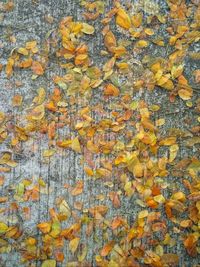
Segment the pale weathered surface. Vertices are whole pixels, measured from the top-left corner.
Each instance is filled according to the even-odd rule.
[[[36,180],[41,176],[48,185],[48,190],[47,194],[40,194],[40,202],[34,202],[20,203],[21,207],[29,205],[31,208],[31,220],[25,221],[22,219],[20,213],[12,214],[8,214],[0,219],[10,221],[14,220],[23,225],[23,227],[28,234],[33,236],[38,235],[38,231],[35,226],[38,222],[49,220],[49,208],[54,207],[57,196],[64,196],[71,208],[73,205],[74,199],[63,186],[66,182],[72,185],[78,180],[85,180],[84,194],[75,198],[84,202],[84,209],[101,203],[101,201],[95,199],[95,195],[102,193],[106,195],[111,189],[103,184],[101,180],[93,181],[87,180],[80,162],[81,156],[71,151],[62,151],[48,160],[44,160],[41,154],[43,149],[48,148],[48,143],[44,136],[39,135],[22,145],[21,153],[13,156],[19,161],[18,166],[9,173],[5,175],[5,183],[0,192],[1,195],[9,195],[9,201],[1,206],[8,207],[14,201],[13,197],[12,186],[27,178],[32,178]],[[0,63],[5,64],[11,50],[16,47],[22,46],[26,41],[33,40],[37,40],[42,45],[45,35],[50,31],[56,29],[61,18],[70,15],[77,19],[81,19],[81,8],[79,7],[78,0],[45,0],[41,1],[19,0],[15,0],[15,7],[13,11],[9,13],[5,13],[5,17],[0,23]],[[27,107],[31,102],[36,93],[36,90],[41,86],[45,88],[48,92],[52,92],[53,86],[50,78],[54,72],[59,73],[59,69],[55,63],[51,63],[49,70],[47,70],[45,75],[35,80],[31,80],[31,71],[26,71],[16,70],[12,79],[7,80],[4,72],[0,72],[0,109],[11,114],[14,121],[16,112],[12,107],[11,102],[12,96],[20,92],[24,97],[24,102],[23,107]],[[166,119],[166,124],[161,132],[165,133],[169,128],[178,127],[186,130],[190,128],[185,119],[195,117],[195,110],[187,107],[184,102],[178,98],[174,104],[169,103],[167,91],[158,89],[151,93],[147,92],[139,93],[133,96],[134,99],[143,98],[149,103],[161,105],[161,111],[158,116]],[[111,204],[110,200],[107,198],[102,202],[110,207],[109,211],[106,218],[111,218],[116,214],[122,214],[127,217],[129,222],[133,222],[140,207],[134,203],[135,197],[130,198],[122,197],[121,205],[121,209],[114,209]],[[98,254],[98,250],[102,245],[102,234],[97,228],[90,238],[87,238],[83,226],[82,235],[82,241],[88,244],[89,250],[87,258],[95,267],[94,255]],[[91,53],[95,62],[102,65],[104,60],[99,57],[99,52],[102,48],[102,40],[100,34],[93,37],[89,37]],[[180,242],[167,252],[173,252],[181,255],[180,267],[184,265],[188,267],[198,263],[197,259],[188,258]],[[19,255],[13,251],[7,255],[0,257],[0,266],[4,267],[21,266]],[[180,151],[179,156],[181,159],[188,154],[194,155],[198,151],[195,147],[186,149]],[[188,60],[187,65],[188,75],[194,70],[198,68],[197,62],[192,62]],[[100,95],[98,91],[93,93],[92,104],[97,103],[101,101]],[[174,189],[180,188],[179,178],[169,177],[168,179],[173,182]],[[71,136],[70,128],[58,132],[58,137]],[[54,19],[53,24],[49,24],[44,20],[47,14],[51,15]],[[155,52],[152,46],[149,52],[162,55],[166,53],[165,48]],[[11,32],[16,38],[17,42],[13,44],[8,41],[8,37]],[[1,145],[0,152],[10,150],[9,145],[6,143]],[[66,250],[67,260],[73,260],[73,255],[70,254],[66,245]],[[19,89],[15,84],[16,80],[21,80],[23,84]],[[113,182],[116,191],[118,187],[118,181],[113,177]],[[101,31],[97,22],[95,22],[96,31]],[[32,145],[36,146],[35,153],[31,152]],[[112,0],[106,2],[108,9],[111,4]],[[169,196],[172,192],[166,191],[164,196]],[[87,104],[86,99],[79,105]],[[97,158],[96,165],[98,166],[100,158]],[[58,264],[58,266],[65,266],[65,264]],[[198,95],[195,91],[194,98]],[[194,49],[198,49],[198,43]],[[40,261],[36,266],[40,266]],[[165,4],[162,9],[166,8]],[[23,115],[23,108],[21,112]]]

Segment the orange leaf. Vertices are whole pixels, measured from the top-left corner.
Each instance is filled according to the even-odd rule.
[[[8,78],[12,75],[13,71],[13,69],[14,63],[15,63],[13,58],[9,58],[8,61],[7,65],[6,66],[6,74]]]
[[[108,255],[111,251],[113,248],[115,244],[115,242],[113,241],[111,241],[107,243],[102,249],[100,253],[101,256],[104,257]]]
[[[55,121],[52,121],[48,126],[48,136],[50,140],[54,139],[55,137],[56,132],[56,128]]]
[[[30,58],[29,58],[25,60],[20,62],[18,65],[20,68],[29,68],[32,64],[33,60]]]
[[[118,88],[113,85],[113,84],[110,83],[108,84],[104,87],[104,94],[108,96],[118,96],[120,92]]]
[[[111,192],[110,191],[109,196],[112,202],[114,207],[117,208],[119,208],[121,204],[120,201],[119,196],[117,192]]]
[[[21,106],[23,98],[21,95],[17,94],[16,96],[15,94],[12,100],[12,103],[14,107],[18,107]]]
[[[45,222],[43,223],[41,223],[36,226],[40,229],[41,232],[46,233],[50,232],[51,228],[51,223]]]
[[[36,61],[33,61],[32,66],[32,72],[33,70],[34,74],[39,75],[43,75],[44,74],[44,70],[40,62]]]
[[[134,15],[131,17],[132,22],[134,26],[134,27],[139,28],[141,26],[143,17],[142,13],[138,13]]]
[[[0,176],[0,185],[1,187],[4,183],[4,176]]]
[[[114,47],[116,47],[116,39],[114,35],[111,31],[108,31],[105,36],[104,41],[106,48],[111,52],[112,52]]]
[[[75,188],[71,191],[71,195],[74,196],[80,195],[83,191],[83,185],[84,187],[83,181],[78,181]]]
[[[58,251],[56,252],[55,253],[56,261],[61,262],[65,261],[64,260],[64,254],[62,252]]]
[[[111,226],[113,230],[117,229],[119,227],[123,224],[123,219],[121,217],[117,217],[113,219]]]

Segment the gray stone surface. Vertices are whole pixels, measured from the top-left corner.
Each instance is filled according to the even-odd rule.
[[[13,169],[11,173],[5,174],[5,184],[0,190],[0,195],[7,195],[10,188],[26,178],[32,178],[36,181],[40,176],[48,185],[48,192],[40,195],[40,202],[20,203],[21,207],[29,205],[31,209],[31,219],[27,221],[22,221],[20,214],[9,214],[5,217],[1,216],[1,220],[9,221],[16,220],[21,224],[27,233],[34,236],[39,234],[35,226],[38,222],[49,220],[49,208],[54,207],[56,198],[62,195],[66,200],[71,208],[73,205],[74,199],[63,186],[66,182],[73,186],[77,180],[84,180],[85,184],[84,193],[75,199],[84,202],[84,209],[101,203],[101,201],[95,199],[96,194],[103,194],[107,195],[110,189],[103,184],[100,180],[94,181],[88,180],[84,173],[82,165],[80,164],[81,156],[71,151],[61,151],[49,159],[45,161],[42,156],[42,151],[48,147],[47,137],[38,135],[28,141],[22,144],[20,155],[13,155],[19,162],[17,167]],[[15,48],[24,45],[26,41],[35,40],[42,46],[44,40],[44,36],[49,32],[56,29],[61,18],[69,15],[73,16],[75,20],[81,20],[81,14],[82,10],[79,5],[77,0],[14,0],[15,5],[14,10],[8,13],[2,13],[5,17],[0,23],[0,63],[5,64],[11,50]],[[23,108],[30,104],[33,98],[36,94],[36,90],[41,86],[45,88],[50,93],[54,87],[51,81],[52,74],[60,71],[55,63],[51,63],[44,76],[40,77],[35,80],[31,80],[31,70],[15,70],[13,77],[9,80],[7,79],[4,71],[0,72],[0,110],[7,112],[15,118],[20,115],[12,106],[11,102],[12,96],[18,93],[23,94],[24,100],[23,107],[21,111],[21,117],[24,113]],[[168,92],[158,88],[151,93],[146,91],[134,95],[132,99],[139,99],[144,98],[146,102],[153,104],[157,104],[161,106],[161,110],[155,119],[159,117],[167,119],[164,128],[160,131],[163,135],[171,128],[176,127],[187,130],[191,128],[192,124],[188,125],[185,121],[186,118],[192,119],[194,126],[197,115],[193,108],[188,108],[181,99],[177,99],[174,104],[169,103]],[[141,208],[135,203],[136,198],[135,194],[131,199],[122,196],[120,209],[114,209],[110,201],[107,197],[102,203],[110,207],[110,208],[105,218],[111,219],[115,214],[123,214],[129,222],[133,222],[137,213]],[[90,249],[86,257],[95,267],[94,255],[98,253],[98,249],[103,245],[101,230],[96,229],[88,239],[85,233],[85,229],[83,226],[81,237],[81,242],[86,243]],[[100,34],[93,37],[87,37],[90,44],[90,52],[94,61],[101,65],[103,64],[103,60],[99,55],[102,45],[102,38]],[[180,267],[184,266],[189,267],[199,263],[200,259],[193,259],[188,257],[179,241],[172,249],[168,248],[168,252],[177,253],[180,257]],[[0,266],[7,267],[22,266],[18,253],[13,251],[0,257]],[[181,149],[178,156],[181,158],[188,155],[195,155],[198,151],[196,147]],[[198,68],[197,61],[192,61],[187,59],[187,74],[189,78],[192,71]],[[174,188],[178,188],[182,186],[179,180],[174,177],[168,177],[169,181],[173,182]],[[73,135],[68,128],[58,132],[58,137],[63,137],[67,135]],[[91,104],[101,102],[101,97],[95,90]],[[9,142],[1,143],[0,152],[10,151]],[[4,204],[0,204],[0,207],[8,207],[13,202],[12,191],[10,191],[9,201]],[[66,245],[65,255],[68,261],[74,260]],[[52,24],[47,23],[45,19],[45,15],[51,15],[54,19]],[[154,47],[150,47],[150,52],[163,54],[164,48],[155,51]],[[8,40],[10,33],[16,37],[16,43],[9,42]],[[39,147],[35,154],[30,151],[33,145]],[[100,31],[99,22],[94,23],[96,31]],[[18,80],[22,81],[22,86],[18,88],[15,83]],[[199,43],[189,49],[199,50]],[[105,1],[108,10],[112,1]],[[115,190],[119,187],[112,177]],[[198,97],[198,92],[194,92],[194,99]],[[168,196],[172,193],[168,191],[164,194]],[[65,266],[66,262],[62,264],[58,264],[58,266]],[[97,158],[96,165],[98,165],[100,158]],[[37,262],[37,266],[40,266],[41,262]],[[164,5],[163,10],[168,7]],[[70,218],[69,224],[73,221]],[[120,36],[120,32],[116,33]],[[171,233],[175,238],[175,234]]]

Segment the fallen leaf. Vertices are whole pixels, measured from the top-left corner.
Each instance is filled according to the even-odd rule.
[[[83,33],[88,34],[93,34],[95,30],[94,27],[86,23],[82,23],[82,27],[83,26],[81,30]]]
[[[131,26],[131,20],[129,16],[124,9],[120,8],[119,7],[116,17],[116,21],[117,25],[125,29],[129,29]]]
[[[72,253],[75,253],[76,249],[77,250],[80,240],[81,239],[77,237],[75,238],[71,240],[70,240],[69,244],[69,248]]]
[[[45,222],[43,223],[41,223],[36,226],[40,229],[41,232],[45,233],[49,233],[51,229],[51,223]]]
[[[80,143],[78,137],[77,137],[73,139],[71,145],[72,150],[73,150],[78,153],[81,153],[82,150],[81,149]]]
[[[104,94],[107,96],[118,96],[120,92],[119,89],[112,84],[108,83],[110,84],[107,84],[104,88]]]
[[[184,89],[180,89],[178,92],[179,97],[184,100],[188,100],[191,99],[192,95],[192,91],[189,91]]]
[[[82,194],[83,190],[84,183],[82,182],[84,181],[78,181],[75,187],[72,189],[71,194],[72,196],[76,196]]]
[[[8,227],[5,223],[1,222],[0,223],[0,234],[2,234],[6,233],[6,232],[8,229]]]
[[[56,261],[52,259],[47,260],[43,261],[41,267],[56,267]]]
[[[36,61],[33,61],[32,63],[32,67],[31,67],[34,74],[39,75],[43,75],[44,74],[44,70],[40,62]]]
[[[48,150],[44,150],[43,153],[43,157],[50,157],[54,155],[55,151],[54,149],[46,149]]]
[[[176,144],[173,145],[169,147],[171,148],[169,149],[170,151],[169,161],[170,163],[176,158],[178,150],[179,150],[179,146]]]
[[[107,243],[102,249],[100,253],[101,256],[104,257],[108,255],[111,251],[113,248],[115,244],[115,241],[111,241]]]

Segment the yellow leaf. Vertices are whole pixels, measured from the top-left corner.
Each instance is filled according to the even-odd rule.
[[[171,46],[175,44],[178,38],[177,36],[171,36],[169,40],[169,43]]]
[[[56,261],[52,259],[47,260],[43,261],[43,262],[41,266],[42,267],[56,267]]]
[[[37,106],[32,110],[30,118],[33,120],[40,120],[44,117],[45,113],[45,110],[44,105],[39,105]]]
[[[82,64],[87,60],[88,56],[87,54],[78,54],[75,59],[75,65],[81,65]]]
[[[98,168],[97,167],[96,172],[97,177],[109,177],[111,173],[108,169],[102,168]]]
[[[27,56],[28,54],[28,50],[25,48],[22,47],[18,49],[18,53],[23,54],[21,55]]]
[[[38,95],[33,99],[33,102],[38,105],[40,105],[44,102],[46,94],[45,89],[41,87],[41,89],[40,87],[37,91]]]
[[[69,248],[72,253],[74,253],[77,249],[79,244],[80,238],[77,237],[73,239],[69,242]]]
[[[44,150],[43,153],[43,157],[51,157],[55,152],[55,150],[51,149],[46,149],[48,150]]]
[[[141,219],[142,219],[148,216],[148,210],[142,210],[144,211],[140,211],[138,215],[138,218]]]
[[[155,73],[156,73],[161,70],[161,66],[160,62],[156,62],[151,65],[151,70]]]
[[[173,66],[171,70],[171,74],[173,79],[176,79],[177,78],[182,74],[184,66],[182,65],[178,65],[180,66]]]
[[[11,167],[16,167],[17,165],[17,163],[13,160],[11,158],[11,154],[9,153],[4,153],[2,157],[0,159],[0,164],[5,164]]]
[[[41,223],[36,226],[40,229],[40,231],[43,233],[49,233],[51,229],[51,223],[45,222],[43,223]]]
[[[4,234],[8,229],[8,227],[5,223],[1,222],[0,223],[0,234]]]
[[[192,91],[189,91],[184,89],[180,89],[178,92],[179,97],[184,100],[188,100],[191,99],[192,95]]]
[[[111,59],[104,64],[103,69],[104,72],[107,72],[111,71],[115,63],[116,60],[113,56]]]
[[[108,267],[120,267],[120,266],[116,261],[112,260],[111,260],[108,265]]]
[[[150,110],[156,112],[154,111],[158,111],[160,108],[160,106],[158,105],[152,105],[151,107],[150,105]]]
[[[160,86],[168,90],[173,90],[174,89],[174,85],[172,81],[170,79],[165,83]]]
[[[28,41],[30,42],[26,42],[26,49],[31,50],[36,47],[37,43],[36,41]]]
[[[81,30],[83,33],[88,34],[93,34],[95,30],[94,27],[86,23],[82,23],[82,27],[83,26]]]
[[[68,140],[58,141],[57,144],[58,146],[64,148],[69,148],[71,146],[72,142],[72,140],[70,139],[66,139]]]
[[[132,24],[133,22],[134,27],[139,28],[141,26],[143,17],[142,13],[140,13],[133,15],[131,18]]]
[[[129,29],[131,26],[131,20],[129,16],[124,9],[120,8],[119,9],[117,13],[116,20],[117,25],[125,29]]]
[[[119,62],[121,63],[116,63],[116,65],[119,69],[124,70],[129,68],[129,67],[128,63],[124,62]]]
[[[158,195],[154,196],[154,200],[158,203],[164,203],[166,201],[163,195],[159,194],[161,195]]]
[[[159,46],[164,46],[165,44],[163,40],[159,38],[157,39],[152,40],[152,42],[158,45]]]
[[[92,169],[88,167],[84,167],[84,170],[88,176],[93,176],[94,174],[93,170]]]
[[[76,138],[72,140],[71,147],[75,152],[81,153],[81,148],[80,143],[78,137],[76,137]]]
[[[176,192],[173,194],[171,198],[176,200],[184,202],[186,199],[185,194],[183,192],[179,191],[177,192]]]
[[[165,119],[163,118],[156,120],[155,125],[158,126],[156,127],[161,126],[165,124]]]
[[[170,74],[168,74],[164,75],[159,78],[158,74],[159,76],[159,73],[160,73],[161,76],[161,73],[159,72],[157,72],[156,76],[154,77],[157,78],[158,78],[157,84],[160,86],[162,86],[167,83],[167,82],[170,78]]]
[[[144,30],[146,34],[150,36],[154,34],[154,31],[152,30],[153,29],[147,28]]]
[[[71,30],[74,34],[78,34],[81,30],[82,28],[82,24],[78,22],[73,23],[70,25],[72,25]]]
[[[86,256],[88,251],[88,249],[86,245],[85,244],[81,252],[81,254],[80,252],[77,256],[79,262],[85,261],[84,260]]]
[[[169,161],[170,163],[176,158],[178,150],[179,150],[179,146],[176,144],[173,145],[169,147],[171,148],[169,149],[170,151]]]
[[[144,40],[140,40],[136,43],[136,47],[143,48],[148,46],[150,44],[146,41]]]
[[[143,172],[144,172],[143,166],[135,155],[133,155],[132,158],[131,157],[129,161],[128,159],[128,164],[127,166],[129,171],[133,173],[135,177],[141,177],[143,176]]]
[[[65,200],[62,200],[60,204],[59,205],[59,211],[64,214],[69,218],[71,216],[71,212],[70,208],[68,204]]]
[[[116,47],[116,39],[114,35],[111,31],[108,31],[105,36],[104,39],[104,43],[106,47],[109,51],[112,51],[113,48]]]
[[[169,146],[175,144],[176,140],[176,137],[170,136],[172,137],[168,137],[163,139],[159,142],[159,145],[164,146]]]
[[[94,144],[91,140],[88,140],[87,145],[87,149],[91,152],[95,154],[99,152],[99,150],[98,146]]]

